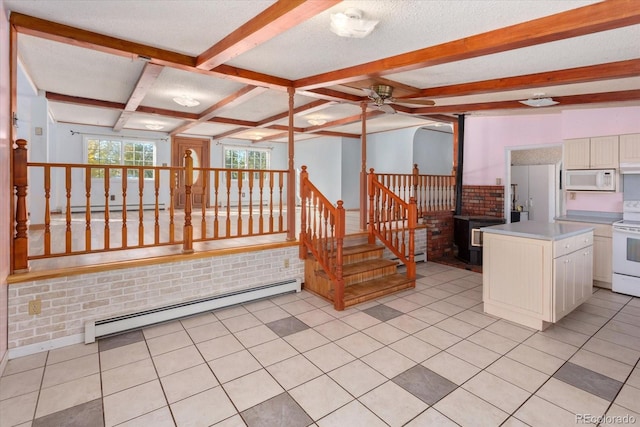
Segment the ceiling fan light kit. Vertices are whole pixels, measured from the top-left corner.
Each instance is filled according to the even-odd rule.
[[[550,97],[545,97],[545,94],[534,94],[533,97],[526,100],[518,101],[521,103],[528,106],[533,107],[545,107],[555,105],[559,103]]]
[[[331,14],[330,30],[334,33],[342,37],[359,38],[363,38],[371,33],[379,21],[375,20],[369,20],[363,19],[363,12],[354,8],[348,8],[343,12]]]

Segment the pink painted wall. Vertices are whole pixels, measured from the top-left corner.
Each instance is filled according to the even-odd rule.
[[[466,118],[465,127],[464,168],[463,185],[496,185],[496,178],[504,179],[506,171],[505,158],[505,148],[517,146],[537,146],[545,144],[561,143],[564,139],[632,133],[640,133],[640,107],[631,107],[567,110],[551,114],[522,115],[486,117],[478,116],[470,116]],[[570,210],[585,210],[611,212],[620,212],[622,207],[622,193],[600,194],[591,194],[577,193],[576,200],[566,200],[565,209]]]
[[[8,315],[8,301],[7,294],[8,290],[7,279],[9,272],[10,257],[9,253],[10,243],[10,222],[9,215],[11,198],[9,177],[10,155],[10,116],[9,109],[10,105],[9,62],[9,25],[4,8],[4,1],[0,0],[0,101],[1,105],[0,110],[0,231],[0,278],[0,362],[4,361],[7,351]]]

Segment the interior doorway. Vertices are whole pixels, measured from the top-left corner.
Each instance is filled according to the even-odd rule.
[[[561,183],[562,163],[562,144],[549,144],[540,146],[507,147],[505,151],[506,169],[504,208],[506,223],[528,220],[543,222],[553,222],[555,217],[559,216],[563,212]]]
[[[209,168],[209,156],[210,140],[207,138],[194,138],[174,136],[172,139],[172,146],[171,150],[172,166],[183,166],[184,160],[184,154],[187,149],[191,150],[194,168]],[[201,208],[203,203],[205,203],[205,207],[209,208],[209,200],[203,193],[204,174],[194,169],[193,183],[191,191],[192,195],[192,208]],[[177,187],[174,193],[174,206],[179,209],[184,208],[186,196],[184,185],[184,174],[178,174]]]

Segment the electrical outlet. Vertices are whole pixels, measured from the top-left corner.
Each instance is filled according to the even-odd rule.
[[[110,201],[115,201],[115,195],[110,195]]]
[[[41,300],[37,299],[28,302],[28,309],[29,315],[36,315],[41,314]]]
[[[289,259],[287,258],[285,259],[284,260],[284,268],[289,268]]]

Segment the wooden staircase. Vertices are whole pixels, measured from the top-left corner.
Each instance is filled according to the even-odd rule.
[[[408,278],[406,274],[398,273],[397,268],[400,263],[383,258],[384,247],[373,244],[356,244],[343,247],[343,256],[342,275],[344,282],[344,308],[383,296],[403,289],[415,287],[415,280]],[[334,284],[320,264],[310,253],[305,259],[305,277],[304,288],[335,303],[334,296]]]

